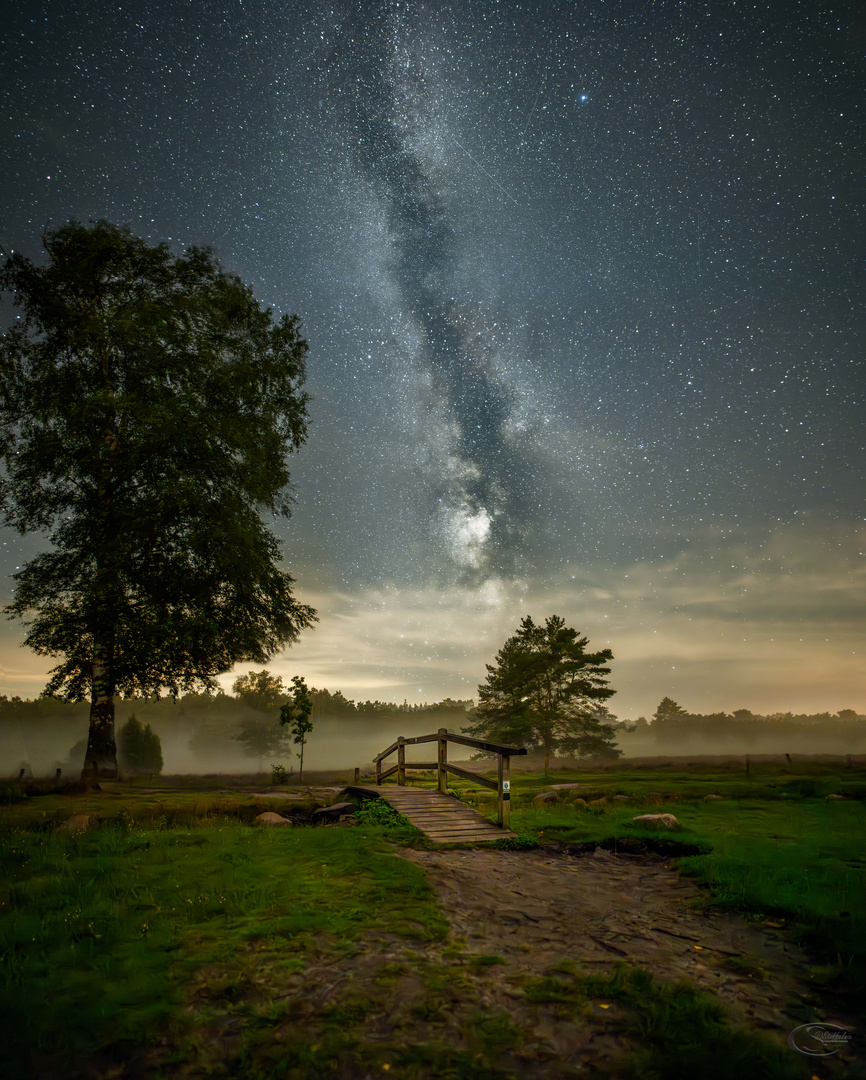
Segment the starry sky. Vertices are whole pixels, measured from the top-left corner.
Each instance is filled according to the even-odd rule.
[[[299,313],[309,345],[310,440],[293,461],[295,514],[279,531],[301,598],[318,606],[322,622],[268,667],[356,697],[419,701],[472,696],[494,654],[524,615],[559,615],[614,655],[611,710],[622,718],[649,715],[665,694],[694,711],[866,709],[864,650],[864,285],[866,9],[862,3],[633,0],[307,3],[35,0],[3,16],[0,243],[38,258],[44,226],[106,217],[155,242],[206,244],[274,310]],[[0,692],[36,696],[50,664],[20,648],[20,625],[0,629]],[[6,530],[0,539],[0,593],[8,600],[12,573],[40,544]]]

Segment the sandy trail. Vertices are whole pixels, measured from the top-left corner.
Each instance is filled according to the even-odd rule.
[[[575,856],[547,850],[516,852],[476,848],[430,851],[395,849],[397,855],[422,867],[452,927],[445,940],[408,939],[385,929],[337,946],[327,942],[303,969],[287,967],[281,946],[265,939],[249,943],[247,981],[233,985],[230,997],[220,983],[219,966],[202,970],[188,987],[188,1013],[196,1029],[197,1058],[170,1067],[171,1039],[149,1055],[139,1076],[159,1075],[194,1080],[219,1062],[239,1062],[250,1008],[258,1009],[255,1038],[277,1046],[306,1032],[322,1031],[323,1018],[340,1008],[352,1047],[321,1075],[329,1080],[369,1080],[382,1073],[368,1064],[378,1053],[398,1057],[424,1045],[451,1048],[472,1058],[489,1055],[494,1075],[520,1076],[521,1080],[573,1080],[578,1076],[619,1076],[617,1063],[635,1049],[626,1033],[628,1016],[615,1000],[559,1004],[533,994],[533,984],[566,960],[580,972],[610,975],[621,961],[647,969],[658,983],[684,979],[715,996],[736,1024],[768,1034],[782,1047],[791,1029],[805,1022],[835,1022],[853,1032],[858,1026],[851,1017],[829,1016],[809,988],[807,961],[783,931],[754,926],[734,915],[704,914],[689,903],[703,893],[659,855],[615,855],[599,850]],[[503,1017],[521,1034],[517,1043],[479,1043],[479,1027]],[[391,1075],[438,1080],[439,1066],[403,1068],[395,1064]],[[812,1074],[828,1078],[837,1059],[820,1059]]]
[[[512,972],[539,976],[566,958],[590,972],[621,961],[647,968],[659,981],[672,981],[685,976],[696,986],[717,995],[735,1021],[751,1028],[774,1029],[785,1036],[799,1021],[784,1013],[807,983],[806,963],[800,951],[781,936],[749,925],[736,915],[702,915],[688,904],[701,895],[699,889],[658,856],[613,855],[601,850],[579,857],[543,852],[474,851],[432,852],[404,850],[402,856],[424,867],[452,922],[452,935],[464,935],[470,953],[502,955]],[[731,963],[748,966],[752,973],[732,971]]]

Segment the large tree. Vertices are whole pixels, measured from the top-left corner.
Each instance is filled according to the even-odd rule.
[[[47,692],[73,700],[91,699],[90,728],[83,774],[115,776],[114,696],[214,687],[214,677],[242,661],[262,662],[315,621],[315,612],[293,596],[293,578],[279,565],[280,545],[260,515],[289,515],[287,455],[306,441],[307,415],[303,385],[307,346],[292,315],[276,321],[239,279],[223,272],[208,249],[191,248],[177,256],[164,243],[152,247],[123,228],[101,222],[65,225],[44,235],[47,260],[37,266],[16,252],[0,270],[0,287],[12,292],[19,316],[0,341],[0,454],[5,462],[1,501],[6,522],[21,532],[46,532],[53,548],[36,556],[15,575],[16,592],[6,612],[30,620],[26,643],[39,654],[64,658],[52,671]]]
[[[497,654],[495,665],[487,665],[487,680],[478,687],[479,702],[471,714],[472,725],[464,730],[476,737],[489,738],[506,743],[527,745],[544,750],[546,774],[549,770],[550,756],[556,752],[574,753],[578,756],[618,756],[611,727],[605,723],[597,707],[616,692],[607,686],[608,662],[614,658],[610,648],[587,654],[588,639],[566,625],[561,617],[553,615],[540,627],[528,615]]]

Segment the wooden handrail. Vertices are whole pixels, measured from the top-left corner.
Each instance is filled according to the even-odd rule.
[[[513,756],[526,755],[528,752],[526,748],[492,743],[452,733],[445,733],[448,741],[484,750],[488,752]],[[378,755],[373,758],[373,762],[377,762],[387,757],[396,750],[401,740],[403,745],[412,745],[438,741],[441,736],[437,733],[428,735],[406,738],[396,741]]]
[[[401,737],[373,759],[376,766],[376,784],[381,785],[384,779],[396,773],[398,785],[405,786],[407,769],[437,769],[437,785],[440,792],[445,793],[447,789],[447,776],[448,772],[498,792],[498,824],[506,828],[510,827],[510,756],[527,755],[527,748],[497,744],[450,733],[442,727],[434,734],[407,738]],[[496,754],[498,758],[498,778],[494,781],[449,763],[447,759],[447,745],[449,741]],[[437,741],[438,747],[437,761],[433,763],[414,763],[405,761],[405,746]],[[398,756],[397,764],[383,771],[382,761],[396,751]]]

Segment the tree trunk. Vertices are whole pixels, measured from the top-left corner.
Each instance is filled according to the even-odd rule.
[[[551,752],[550,748],[545,748],[544,763],[544,776],[548,777],[549,775]]]
[[[115,714],[114,705],[115,683],[114,659],[118,604],[118,579],[116,567],[116,536],[111,458],[104,458],[100,463],[97,494],[100,522],[96,543],[96,569],[95,592],[96,605],[95,628],[93,632],[93,657],[90,722],[86,754],[81,779],[116,778],[118,773],[115,734]],[[102,438],[111,453],[115,450],[117,442],[117,418],[113,408],[103,423]],[[111,389],[110,351],[106,346],[101,359],[101,365],[106,386]]]
[[[299,783],[302,783],[303,773],[304,740],[301,741],[300,758],[299,779]]]
[[[103,778],[110,779],[117,777],[117,760],[115,736],[114,679],[113,665],[114,653],[114,634],[113,629],[94,644],[94,653],[90,721],[87,750],[81,776],[82,780]]]

